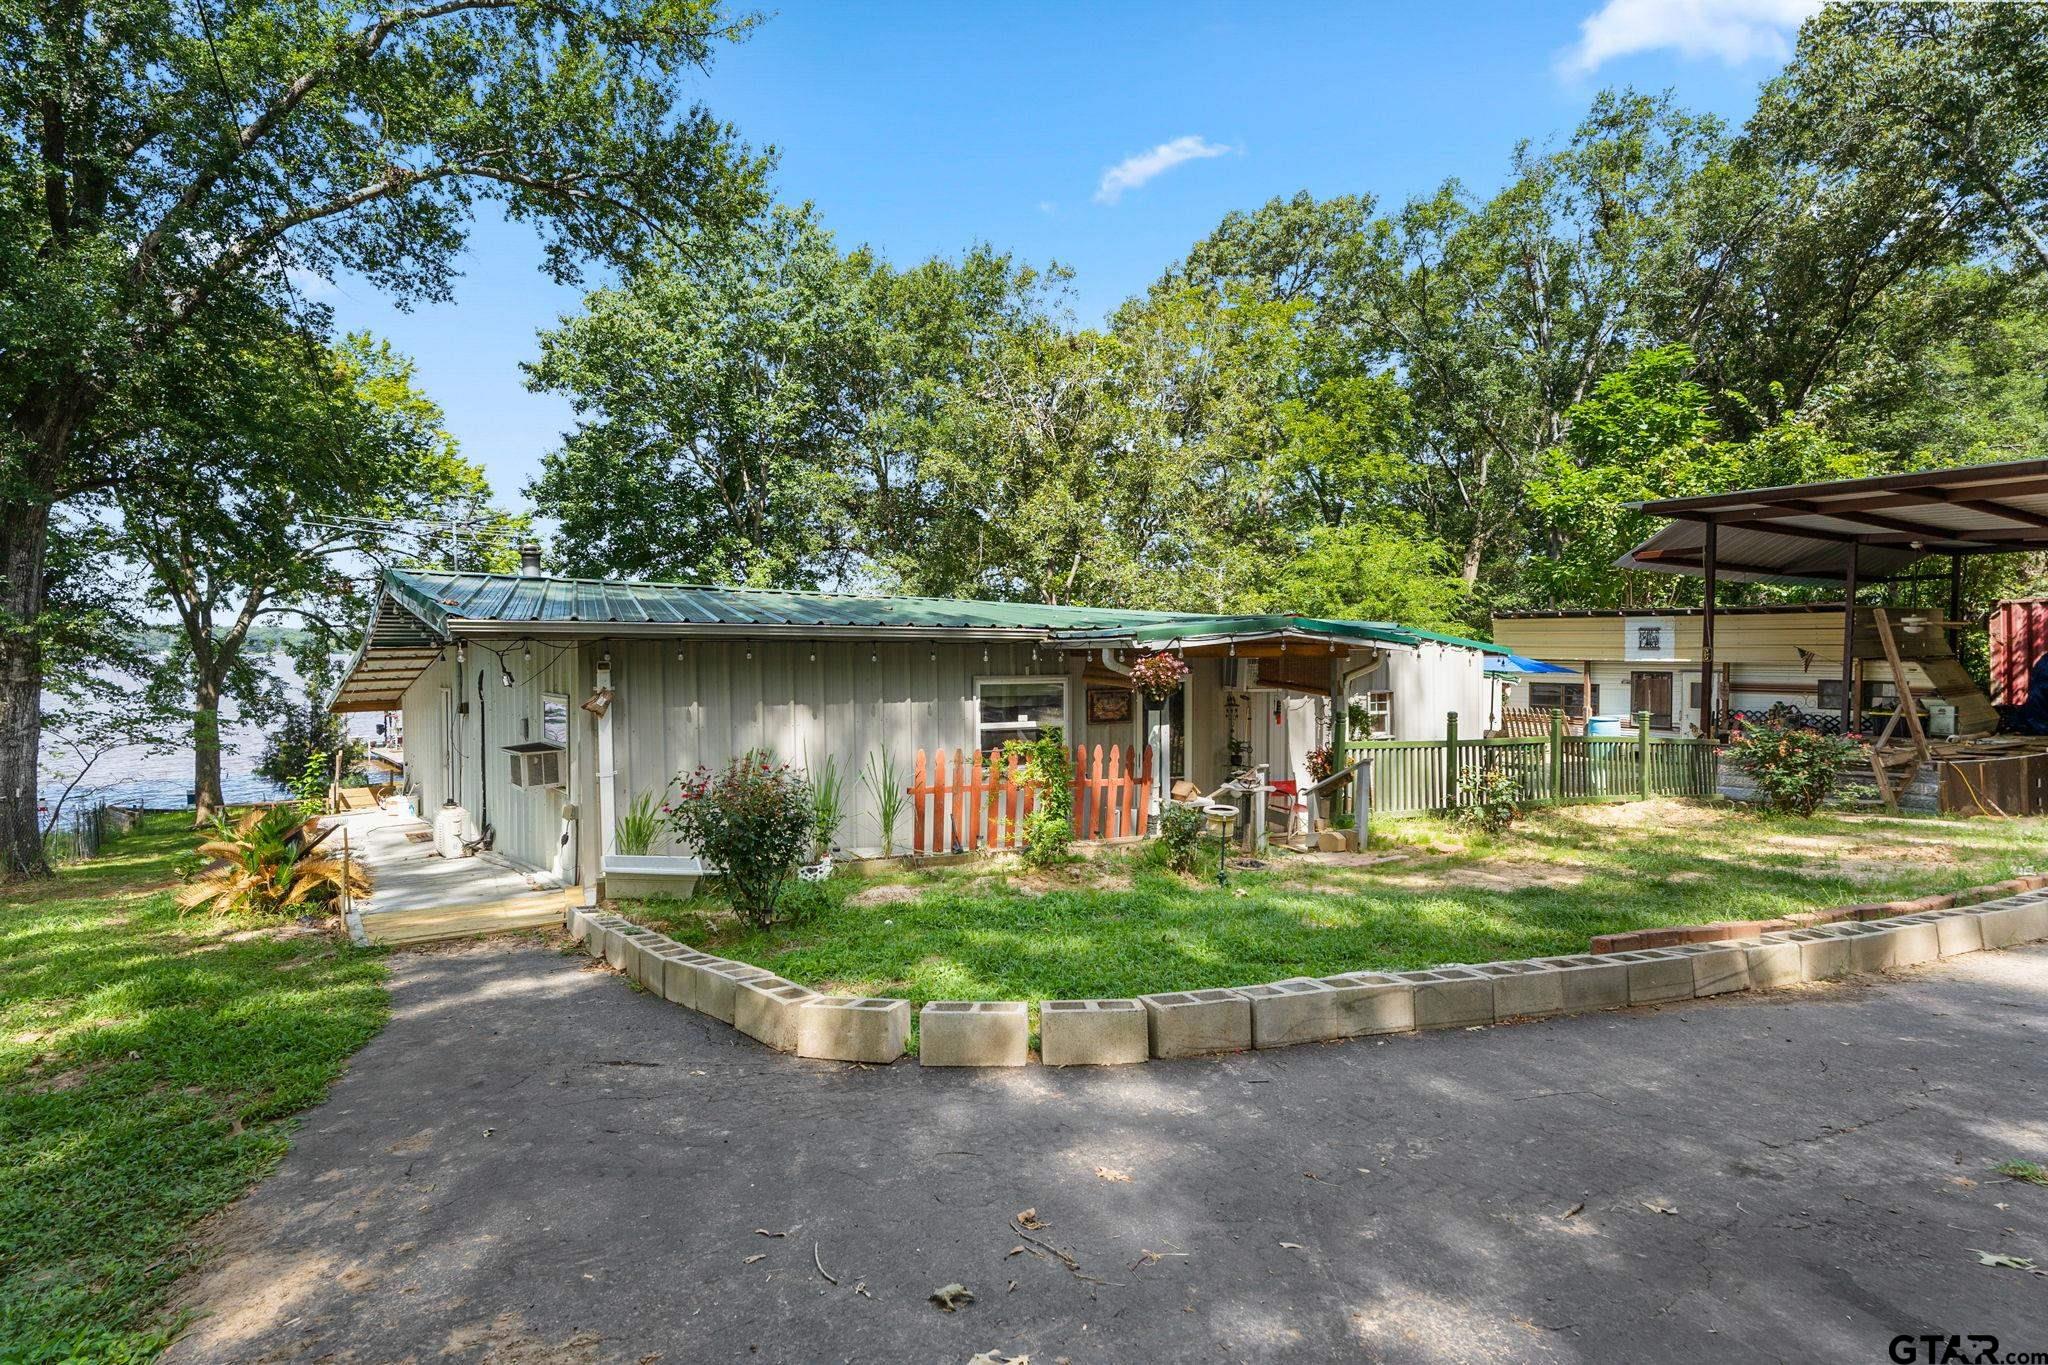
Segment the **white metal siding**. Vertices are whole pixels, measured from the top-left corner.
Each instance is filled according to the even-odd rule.
[[[692,641],[614,642],[612,646],[617,807],[622,813],[641,792],[662,793],[676,776],[702,766],[716,769],[750,748],[767,748],[780,760],[815,771],[831,756],[841,772],[847,818],[836,839],[845,848],[874,848],[881,842],[874,800],[860,776],[871,755],[891,754],[904,786],[913,779],[915,751],[966,750],[975,746],[975,680],[983,677],[1065,676],[1060,655],[1015,643]],[[1086,705],[1081,687],[1069,682],[1069,721]],[[908,845],[910,825],[907,808],[895,831],[898,848]],[[682,851],[664,839],[655,852]]]
[[[443,778],[446,744],[439,689],[453,687],[457,704],[467,704],[467,713],[455,715],[456,789],[452,796],[469,814],[468,834],[474,838],[486,816],[495,832],[494,851],[527,867],[557,871],[565,828],[563,816],[574,788],[515,789],[505,745],[540,739],[542,695],[554,691],[568,696],[571,718],[569,763],[563,771],[572,785],[579,765],[578,745],[585,727],[578,724],[579,704],[590,695],[589,679],[581,665],[581,647],[534,644],[532,661],[525,659],[518,641],[493,641],[515,682],[509,688],[502,683],[499,656],[481,642],[471,642],[461,669],[452,662],[452,650],[411,685],[404,698],[408,771],[412,774],[421,816],[429,821],[450,795]],[[562,858],[561,871],[574,859]]]

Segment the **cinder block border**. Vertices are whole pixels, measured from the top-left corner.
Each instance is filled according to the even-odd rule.
[[[1778,921],[1783,926],[1630,949],[1395,972],[1370,971],[1114,999],[1045,1001],[1040,1004],[1041,1061],[1050,1066],[1121,1065],[1429,1029],[1450,1029],[1783,988],[1926,963],[1967,953],[2048,941],[2048,877],[2027,877],[1978,889],[2005,894],[1968,905],[1949,895],[1887,904],[1899,913],[1869,917],[1859,905]],[[908,1000],[821,994],[756,966],[705,954],[609,912],[567,908],[563,925],[571,942],[655,995],[718,1020],[778,1051],[825,1060],[888,1065],[905,1054],[911,1014]],[[933,1001],[919,1011],[921,1065],[940,1067],[1015,1067],[1029,1064],[1030,1004],[1023,1001]]]

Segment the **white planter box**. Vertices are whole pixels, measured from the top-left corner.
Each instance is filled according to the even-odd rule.
[[[653,896],[689,897],[706,871],[701,860],[695,856],[606,854],[601,862],[606,896],[613,899],[629,899]]]

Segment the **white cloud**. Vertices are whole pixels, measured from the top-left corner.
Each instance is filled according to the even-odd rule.
[[[1187,135],[1159,145],[1148,151],[1128,157],[1103,172],[1095,196],[1099,203],[1115,204],[1127,190],[1139,188],[1166,171],[1189,161],[1219,157],[1232,151],[1232,147],[1211,143],[1199,135]]]
[[[1558,71],[1565,76],[1586,76],[1614,58],[1668,48],[1689,59],[1715,58],[1734,66],[1763,57],[1782,62],[1791,55],[1791,39],[1801,22],[1821,8],[1820,0],[1606,0],[1600,9],[1581,22],[1579,41],[1559,58]]]

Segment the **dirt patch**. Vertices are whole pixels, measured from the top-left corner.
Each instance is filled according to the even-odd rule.
[[[101,1059],[47,1075],[40,1070],[40,1063],[33,1063],[28,1069],[23,1088],[36,1093],[51,1094],[68,1092],[84,1085],[113,1064],[110,1059]]]
[[[1671,799],[1660,799],[1643,802],[1594,803],[1556,808],[1544,814],[1546,820],[1607,829],[1642,829],[1648,831],[1675,828],[1698,828],[1726,823],[1732,815],[1727,809],[1708,804]]]
[[[1775,835],[1762,840],[1762,846],[1772,851],[1807,854],[1836,860],[1891,863],[1906,862],[1922,865],[1932,862],[1952,865],[1958,862],[1953,846],[1945,841],[1900,838],[1877,842],[1864,842],[1840,837],[1787,835]]]
[[[1066,870],[1015,873],[1009,876],[1005,889],[1024,898],[1035,898],[1059,891],[1082,890],[1093,892],[1117,892],[1130,890],[1133,885],[1131,877],[1124,873]]]
[[[552,1365],[578,1365],[599,1360],[600,1336],[593,1332],[579,1332],[557,1343],[547,1342],[526,1326],[519,1314],[507,1311],[487,1323],[470,1324],[451,1330],[439,1354],[444,1357],[473,1357],[503,1365],[528,1365],[544,1361]]]
[[[1578,886],[1590,875],[1584,868],[1563,864],[1502,859],[1488,861],[1484,866],[1465,866],[1431,869],[1374,878],[1373,886],[1413,890],[1468,889],[1496,892],[1512,892],[1534,888],[1558,888]]]
[[[1282,866],[1357,868],[1409,860],[1411,855],[1403,852],[1362,853],[1358,852],[1318,852],[1293,855]]]
[[[873,907],[915,901],[924,894],[923,888],[902,884],[882,884],[865,889],[849,897],[845,903],[851,907]]]

